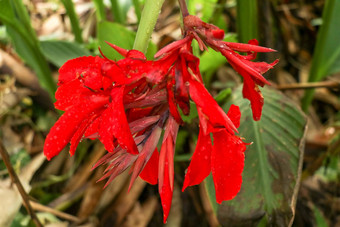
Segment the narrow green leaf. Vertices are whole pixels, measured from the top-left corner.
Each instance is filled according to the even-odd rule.
[[[137,18],[138,23],[139,23],[141,16],[141,7],[139,1],[140,0],[133,0],[133,4],[135,9],[135,13]]]
[[[340,47],[339,43],[340,37],[340,13],[340,0],[327,0],[323,12],[323,22],[320,30],[318,34],[315,50],[313,54],[312,66],[311,66],[309,78],[309,82],[319,81],[331,74],[340,71]],[[307,111],[308,108],[313,99],[314,89],[311,89],[306,91],[305,95],[302,102],[303,111]]]
[[[19,55],[35,72],[41,84],[49,93],[53,101],[54,95],[56,89],[56,85],[52,78],[50,70],[46,60],[41,51],[41,48],[38,41],[36,36],[30,24],[30,22],[27,18],[28,14],[26,10],[22,4],[19,0],[12,1],[6,0],[0,0],[0,20],[5,24],[7,32],[9,35],[12,41],[16,51]]]
[[[258,28],[257,19],[258,21],[257,12],[257,0],[237,0],[237,32],[239,37],[238,38],[240,42],[245,43],[252,39],[257,39],[258,37],[257,32],[258,34]]]
[[[288,226],[291,224],[295,207],[298,186],[302,165],[302,160],[305,138],[305,131],[306,119],[302,111],[289,99],[281,93],[273,89],[265,87],[262,91],[265,102],[263,109],[262,119],[257,122],[253,121],[251,110],[248,100],[243,99],[240,87],[233,94],[232,103],[239,105],[242,114],[241,123],[239,128],[240,136],[246,138],[246,142],[254,142],[248,146],[245,155],[246,156],[242,187],[239,193],[233,200],[223,202],[218,211],[218,216],[219,220],[222,225],[238,226],[247,222],[247,226],[256,226],[260,223],[267,226]]]
[[[124,24],[125,22],[125,15],[122,13],[124,13],[121,8],[119,2],[119,0],[110,0],[111,2],[111,11],[115,22],[120,24]]]
[[[44,56],[57,67],[61,67],[66,61],[71,59],[83,56],[90,56],[91,54],[89,51],[80,45],[79,44],[65,41],[40,41],[41,45]]]
[[[103,0],[93,0],[93,2],[95,6],[96,10],[96,14],[97,20],[98,22],[102,21],[106,19],[105,6]]]
[[[74,5],[72,1],[73,0],[61,0],[66,10],[68,16],[69,16],[73,33],[74,33],[76,42],[81,43],[83,43],[82,32],[80,27],[79,22],[77,15],[75,11]]]

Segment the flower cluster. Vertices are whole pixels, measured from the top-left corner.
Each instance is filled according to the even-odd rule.
[[[240,123],[240,109],[232,104],[227,115],[205,88],[199,69],[199,59],[193,55],[191,46],[192,40],[196,39],[203,50],[207,45],[224,55],[233,68],[244,77],[243,96],[250,100],[255,121],[260,119],[263,102],[263,98],[258,87],[269,83],[261,75],[277,63],[252,62],[258,52],[268,52],[272,49],[257,46],[257,41],[250,41],[249,44],[223,42],[224,32],[215,26],[205,23],[193,16],[184,17],[185,32],[184,38],[165,47],[156,54],[154,61],[147,60],[144,54],[136,50],[126,50],[112,44],[108,44],[125,58],[117,61],[99,57],[82,57],[68,61],[59,69],[59,80],[55,108],[65,111],[50,131],[45,142],[44,153],[49,160],[56,155],[70,142],[70,155],[75,153],[76,147],[83,138],[98,139],[103,143],[108,153],[100,159],[94,167],[101,165],[108,165],[101,180],[107,179],[107,185],[118,175],[131,167],[131,178],[130,187],[138,176],[151,184],[158,184],[164,215],[164,223],[170,211],[174,181],[174,156],[176,139],[179,126],[183,124],[180,112],[187,116],[190,112],[190,99],[196,104],[200,122],[199,136],[196,148],[186,174],[183,188],[201,183],[211,172],[215,185],[217,203],[232,199],[238,192],[241,186],[246,144],[235,134]],[[159,152],[157,146],[162,138],[162,144]],[[236,52],[246,52],[248,55],[241,55]]]

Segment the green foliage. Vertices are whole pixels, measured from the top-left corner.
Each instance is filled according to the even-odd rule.
[[[25,149],[20,149],[20,151],[10,156],[10,161],[15,170],[19,170],[18,171],[23,167],[29,163],[31,159],[29,155]],[[6,167],[3,161],[4,160],[0,160],[0,170],[2,170],[6,169]]]
[[[97,35],[101,49],[105,56],[106,56],[110,59],[114,59],[116,60],[124,58],[108,45],[105,41],[112,43],[122,48],[127,49],[132,49],[133,47],[136,34],[135,32],[129,30],[123,26],[119,24],[105,21],[98,23],[98,33]],[[148,59],[153,59],[153,55],[157,52],[157,48],[154,44],[150,42],[148,50],[146,54]],[[124,37],[124,39],[121,38]]]
[[[340,13],[340,0],[327,0],[323,12],[323,22],[320,31],[319,31],[314,53],[313,54],[312,66],[311,66],[309,78],[309,82],[314,82],[319,81],[323,79],[327,76],[333,73],[340,71],[340,47],[339,43],[340,35]],[[306,91],[302,104],[303,110],[306,112],[313,98],[314,90],[311,89]]]
[[[98,22],[102,21],[106,19],[105,6],[103,0],[93,0],[93,2],[95,6],[96,10],[96,14],[97,20]]]
[[[68,60],[79,57],[84,56],[88,56],[92,54],[85,48],[81,45],[75,43],[64,41],[50,40],[52,41],[41,41],[41,45],[43,53],[47,59],[55,65],[55,66],[60,67]]]
[[[237,26],[238,38],[240,42],[245,43],[252,39],[257,39],[258,28],[257,19],[258,21],[257,10],[257,0],[237,0]]]
[[[23,59],[36,73],[42,86],[48,91],[52,99],[54,99],[54,93],[56,89],[56,85],[51,76],[51,72],[44,56],[42,53],[40,45],[38,40],[31,26],[29,17],[27,12],[21,0],[0,0],[0,21],[6,26],[7,32],[9,35],[17,52]]]
[[[262,90],[265,101],[263,109],[262,119],[258,122],[253,121],[249,101],[242,98],[241,88],[237,89],[233,94],[231,102],[240,106],[242,115],[240,129],[239,127],[240,136],[246,138],[249,143],[254,143],[247,146],[245,165],[242,188],[238,195],[232,200],[224,203],[219,208],[219,219],[222,224],[236,224],[244,223],[246,217],[250,224],[254,225],[260,223],[269,226],[288,226],[293,216],[292,209],[296,200],[298,183],[300,176],[305,137],[304,139],[306,119],[301,110],[289,99],[282,94],[272,89],[266,87]]]
[[[72,0],[61,0],[66,10],[68,16],[69,16],[71,23],[73,34],[74,32],[76,42],[81,43],[83,43],[82,34],[80,33],[82,33],[81,29],[79,25],[79,21],[77,16],[75,10]]]

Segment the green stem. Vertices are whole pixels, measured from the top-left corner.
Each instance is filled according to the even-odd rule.
[[[133,48],[134,49],[138,50],[144,53],[146,53],[147,48],[154,28],[157,21],[158,16],[161,10],[164,0],[146,0],[143,11],[142,12],[140,23],[137,32],[135,42]]]
[[[120,24],[125,24],[125,16],[121,13],[123,12],[119,4],[118,0],[111,0],[111,9],[114,20],[116,22]]]
[[[72,0],[62,0],[62,2],[65,8],[70,20],[73,33],[74,33],[76,42],[81,43],[83,43],[82,34],[80,33],[82,33],[81,29],[79,25],[79,20],[78,20]]]
[[[105,12],[105,6],[103,2],[103,0],[93,0],[96,10],[96,15],[98,22],[103,21],[101,20],[105,20],[106,17]]]

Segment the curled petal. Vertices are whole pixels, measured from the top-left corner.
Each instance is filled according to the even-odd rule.
[[[106,41],[105,41],[108,45],[114,49],[121,55],[124,57],[126,57],[128,53],[128,50],[122,48],[110,43]]]
[[[182,47],[183,45],[192,40],[192,37],[188,36],[184,37],[186,38],[173,42],[172,43],[167,45],[156,53],[154,56],[156,58],[158,58],[171,53],[171,52],[176,50]]]
[[[190,84],[190,90],[189,88],[190,95],[193,101],[200,107],[201,107],[202,111],[206,116],[207,117],[209,122],[215,127],[224,127],[231,133],[233,133],[233,131],[237,132],[237,130],[234,124],[233,123],[209,93],[206,89],[203,84],[197,81],[191,79]]]
[[[80,127],[82,122],[91,120],[90,116],[92,112],[98,112],[103,110],[105,104],[108,102],[108,97],[98,95],[94,95],[89,97],[81,103],[75,106],[70,107],[58,120],[52,128],[46,138],[44,146],[44,153],[48,160],[57,155],[70,141],[74,134]]]
[[[114,150],[113,138],[116,138],[120,146],[128,152],[132,154],[138,154],[138,150],[133,138],[126,118],[125,111],[123,103],[123,97],[124,87],[117,87],[111,91],[111,97],[112,101],[108,107],[102,115],[102,120],[99,127],[99,133],[104,144],[106,149],[110,152]]]

